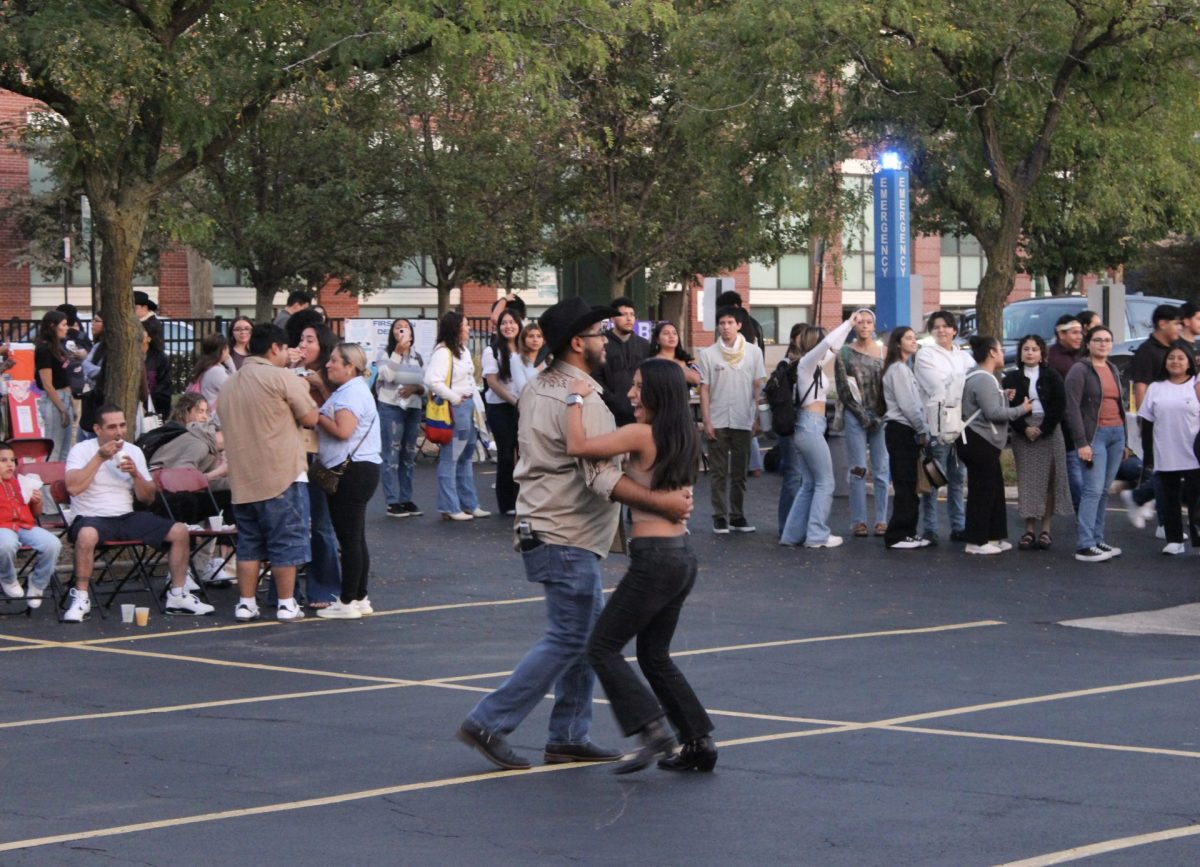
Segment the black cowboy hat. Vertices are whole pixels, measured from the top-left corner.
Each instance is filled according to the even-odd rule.
[[[538,323],[544,333],[545,341],[535,360],[535,364],[540,364],[550,355],[556,355],[563,350],[570,340],[590,326],[601,321],[617,316],[619,312],[609,307],[592,306],[578,296],[562,300],[545,311],[538,319]]]
[[[150,298],[146,292],[139,290],[133,292],[133,301],[135,306],[140,305],[145,306],[153,312],[157,312],[158,305]]]

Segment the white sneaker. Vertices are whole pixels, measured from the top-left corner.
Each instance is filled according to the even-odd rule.
[[[318,609],[316,613],[318,617],[328,619],[359,619],[363,616],[363,612],[353,603],[347,604],[343,603],[339,600],[335,600],[325,607]]]
[[[1157,508],[1155,499],[1141,505],[1141,516],[1147,521],[1157,518]]]
[[[1107,553],[1112,557],[1119,557],[1122,553],[1122,549],[1108,544],[1104,542],[1099,542],[1094,546]]]
[[[304,610],[293,600],[290,605],[279,604],[277,607],[277,620],[282,621],[297,621],[303,619],[305,616]]]
[[[26,604],[31,609],[39,609],[42,604],[45,588],[39,588],[29,583],[26,593]]]
[[[1145,528],[1146,524],[1146,520],[1142,512],[1142,507],[1134,499],[1133,492],[1127,489],[1120,492],[1120,498],[1127,511],[1127,516],[1130,522],[1135,528],[1140,529]]]
[[[478,507],[477,507],[469,513],[475,518],[485,518],[491,516],[491,512]]]
[[[809,548],[835,548],[841,546],[845,540],[842,537],[834,535],[830,535],[823,542],[817,543],[804,543],[804,547]]]
[[[200,589],[200,587],[191,570],[189,569],[186,575],[183,589],[185,593],[191,593]]]
[[[442,515],[444,521],[468,521],[474,519],[474,515],[470,513],[459,511],[460,512],[448,513],[443,512]]]
[[[1166,529],[1161,525],[1157,527],[1155,535],[1157,539],[1162,540],[1166,540],[1165,530]]]
[[[1012,544],[1005,540],[990,540],[988,544],[999,547],[1001,551],[1008,551],[1012,549]]]
[[[374,610],[369,598],[364,598],[360,600],[355,600],[351,603],[361,614],[366,615],[373,614]]]
[[[257,604],[251,605],[240,601],[235,608],[235,619],[239,621],[245,622],[257,620],[261,614]]]
[[[70,604],[62,616],[62,621],[77,623],[87,619],[90,615],[92,605],[87,591],[80,591],[73,587],[70,591]]]
[[[1177,543],[1169,543],[1163,548],[1162,553],[1166,555],[1181,555],[1185,554],[1186,548],[1183,542],[1179,542]]]
[[[888,546],[891,549],[898,549],[903,550],[920,548],[929,545],[928,540],[918,538],[910,536]]]
[[[15,576],[5,579],[0,579],[0,587],[8,598],[19,599],[24,595],[24,591],[19,582]]]
[[[965,547],[965,553],[973,555],[997,555],[1003,553],[1003,549],[995,544],[988,542],[983,545],[967,544]]]
[[[172,591],[168,591],[164,607],[164,613],[171,615],[210,615],[216,610],[213,605],[203,602],[192,593],[185,590],[185,592],[178,594]]]

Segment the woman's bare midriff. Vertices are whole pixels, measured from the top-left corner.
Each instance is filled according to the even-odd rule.
[[[687,532],[687,527],[683,524],[664,521],[639,521],[631,523],[630,538],[667,537],[681,536]]]

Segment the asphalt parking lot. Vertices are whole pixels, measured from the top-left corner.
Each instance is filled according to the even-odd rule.
[[[540,765],[549,700],[510,738],[515,749],[536,761],[531,772],[500,772],[454,739],[454,730],[481,693],[496,686],[541,632],[543,613],[539,588],[526,582],[503,519],[443,524],[433,510],[433,468],[417,470],[422,518],[388,519],[378,506],[370,517],[375,615],[362,620],[234,623],[234,590],[214,592],[217,614],[207,618],[152,617],[148,627],[124,626],[116,615],[75,626],[56,624],[48,612],[0,619],[0,864],[543,864],[651,864],[976,865],[1065,863],[1193,865],[1199,863],[1200,637],[1200,616],[1193,608],[1148,617],[1141,614],[1200,602],[1200,556],[1165,558],[1150,531],[1133,531],[1119,511],[1110,512],[1110,539],[1125,555],[1102,565],[1074,562],[1071,523],[1059,519],[1054,550],[969,558],[946,543],[932,551],[886,552],[880,539],[850,539],[837,550],[786,550],[774,544],[776,478],[751,479],[753,535],[716,537],[709,533],[706,479],[701,482],[693,528],[702,573],[674,643],[681,665],[716,722],[720,760],[714,774],[674,775],[654,769],[622,778],[603,765]],[[606,705],[597,701],[593,737],[603,744],[623,743]],[[606,588],[620,580],[623,557],[606,563]],[[491,507],[490,475],[477,475],[483,506]],[[846,524],[846,500],[834,506],[835,532]]]

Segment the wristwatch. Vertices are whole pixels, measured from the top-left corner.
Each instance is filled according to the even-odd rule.
[[[584,402],[584,399],[582,395],[576,393],[572,393],[567,395],[565,402],[569,406],[579,405],[582,406]]]

